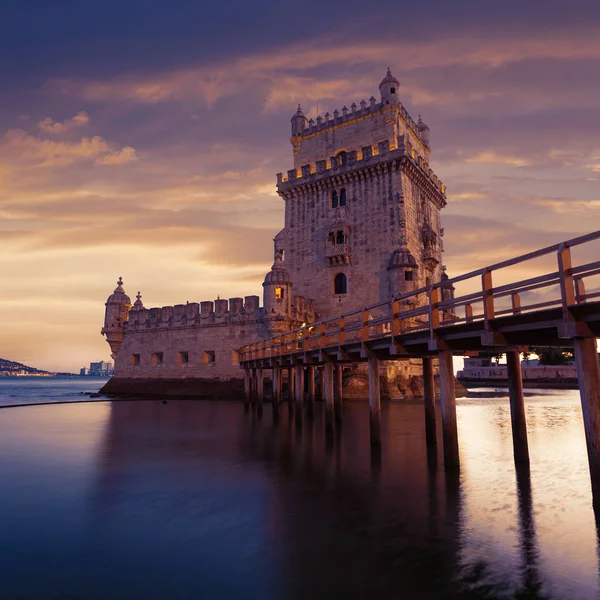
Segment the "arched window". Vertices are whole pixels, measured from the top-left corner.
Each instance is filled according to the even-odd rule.
[[[331,194],[331,204],[332,208],[337,208],[338,206],[338,194],[336,190],[333,190]]]
[[[334,233],[332,232],[331,231],[328,235],[328,243],[332,245],[336,243],[336,237]]]
[[[343,188],[340,190],[340,194],[339,205],[342,206],[346,206],[346,190],[347,189]]]
[[[343,152],[338,153],[339,158],[339,162],[340,166],[347,166],[347,152],[345,151],[341,151]]]
[[[336,244],[343,244],[345,241],[345,237],[343,231],[341,231],[341,230],[337,232],[336,240]]]
[[[334,292],[336,295],[343,294],[347,294],[347,280],[346,275],[342,273],[338,273],[335,278],[334,283]]]

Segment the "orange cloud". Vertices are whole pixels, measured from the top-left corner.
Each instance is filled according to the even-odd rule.
[[[530,166],[533,162],[529,159],[521,157],[503,155],[495,152],[483,152],[468,158],[467,157],[466,162],[471,163],[480,163],[501,164],[518,167]]]
[[[54,121],[51,117],[47,117],[38,123],[38,125],[40,130],[48,133],[63,133],[73,128],[83,126],[89,124],[90,120],[86,112],[83,111],[76,114],[73,118],[60,122]]]
[[[138,159],[135,149],[129,146],[127,146],[119,150],[110,154],[96,158],[95,164],[110,165],[124,164]]]

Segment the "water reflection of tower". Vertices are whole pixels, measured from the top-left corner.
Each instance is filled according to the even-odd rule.
[[[201,463],[211,459],[227,461],[234,460],[238,453],[236,445],[240,429],[243,425],[243,415],[240,410],[223,411],[214,403],[186,401],[170,401],[164,405],[161,401],[132,401],[111,401],[109,416],[98,460],[98,476],[94,492],[95,506],[105,510],[112,505],[117,505],[129,486],[139,483],[139,474],[143,472],[150,477],[152,465],[163,471],[163,476],[186,476],[198,469]],[[167,472],[169,464],[173,466],[172,473]]]
[[[328,448],[323,432],[322,414],[318,409],[314,421],[306,421],[301,431],[287,427],[287,412],[282,413],[280,426],[274,429],[267,418],[253,429],[242,429],[241,451],[265,462],[274,484],[278,546],[284,558],[286,598],[325,598],[330,597],[367,598],[425,598],[452,597],[451,593],[460,591],[456,576],[460,569],[460,493],[458,472],[446,482],[443,472],[429,471],[421,405],[407,406],[388,412],[383,420],[386,428],[380,466],[372,463],[365,406],[346,405],[342,432]],[[380,470],[373,476],[373,468]]]

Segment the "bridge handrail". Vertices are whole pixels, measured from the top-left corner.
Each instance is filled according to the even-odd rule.
[[[364,344],[372,337],[383,335],[383,328],[389,325],[393,336],[408,332],[429,330],[433,339],[436,329],[465,322],[484,321],[490,332],[489,321],[498,316],[545,308],[562,306],[564,320],[569,321],[568,307],[600,296],[600,292],[585,293],[584,278],[600,274],[600,260],[575,267],[571,265],[570,248],[600,239],[600,230],[534,251],[421,288],[395,296],[390,301],[376,303],[287,332],[266,340],[244,346],[239,350],[240,362],[257,358],[266,358],[282,355],[282,350],[291,353],[311,348],[311,342],[318,342],[318,348],[342,346],[346,333],[358,333],[351,338]],[[492,284],[492,273],[552,253],[558,253],[558,270],[539,276],[502,285],[494,288]],[[520,293],[558,285],[561,297],[551,300],[521,305]],[[443,292],[457,283],[474,278],[481,277],[481,290],[453,298],[443,297]],[[496,310],[494,300],[511,296],[512,307]],[[409,304],[421,295],[428,297],[428,303],[406,308],[406,300]],[[423,316],[427,319],[407,327],[402,323]],[[482,312],[473,313],[473,304],[483,304]],[[455,310],[464,306],[465,317],[455,315]],[[337,337],[337,343],[326,343],[326,338]],[[382,310],[382,315],[370,315],[377,310]]]

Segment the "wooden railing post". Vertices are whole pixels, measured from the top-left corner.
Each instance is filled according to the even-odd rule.
[[[495,311],[494,308],[494,303],[492,281],[492,272],[486,268],[482,274],[482,291],[483,309],[485,326],[488,327],[488,321],[494,318]]]
[[[369,339],[369,311],[365,308],[362,312],[362,332],[361,337],[363,344]]]
[[[585,285],[583,279],[580,277],[575,279],[575,284],[576,300],[577,304],[586,303],[586,298]]]
[[[521,306],[520,297],[518,293],[512,293],[511,296],[513,315],[521,314]]]
[[[393,338],[401,335],[401,328],[400,307],[400,302],[397,300],[393,300],[391,306],[391,315],[392,325],[391,330]]]
[[[343,315],[339,317],[339,348],[341,349],[345,344],[345,319]]]
[[[430,287],[428,292],[429,296],[429,319],[430,341],[430,345],[433,345],[435,338],[434,330],[440,327],[440,311],[438,307],[440,300],[440,289],[432,286]]]
[[[573,278],[571,271],[572,266],[570,248],[564,243],[560,245],[558,252],[558,263],[563,313],[563,317],[565,320],[569,320],[569,314],[568,307],[575,304],[575,294]]]
[[[471,304],[467,303],[465,306],[465,319],[467,323],[472,322],[473,320],[473,309]]]
[[[325,340],[326,326],[322,321],[319,325],[319,347],[322,352],[325,347]]]

